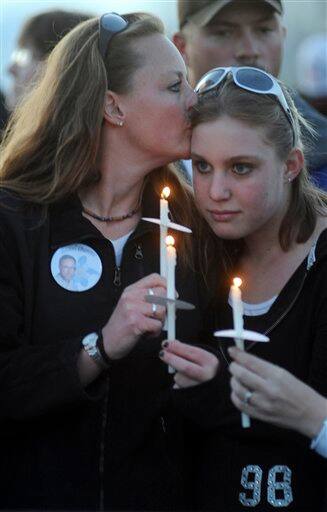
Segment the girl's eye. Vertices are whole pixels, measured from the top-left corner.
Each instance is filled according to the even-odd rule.
[[[192,164],[195,169],[200,173],[208,173],[211,169],[210,165],[205,161],[203,160],[196,160],[198,161],[193,160]]]
[[[179,81],[177,82],[168,88],[173,92],[180,92],[181,86],[181,81]]]
[[[234,163],[232,167],[232,172],[238,175],[245,175],[249,173],[253,170],[253,168],[252,164],[246,163]]]

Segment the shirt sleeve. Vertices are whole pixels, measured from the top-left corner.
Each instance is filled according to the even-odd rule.
[[[326,418],[320,431],[316,437],[312,440],[311,445],[311,449],[315,450],[318,454],[325,458],[327,458],[327,418]]]

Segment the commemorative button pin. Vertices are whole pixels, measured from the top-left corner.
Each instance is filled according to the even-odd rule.
[[[73,292],[82,292],[88,290],[96,285],[100,278],[102,273],[102,262],[95,250],[84,244],[78,243],[61,247],[56,250],[51,259],[51,273],[53,278],[60,287]]]

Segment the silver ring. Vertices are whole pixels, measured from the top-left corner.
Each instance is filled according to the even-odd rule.
[[[153,303],[152,304],[152,312],[153,316],[155,316],[157,311],[157,304]]]
[[[251,405],[250,402],[250,400],[253,394],[253,392],[248,390],[249,391],[246,391],[243,402],[246,405]]]

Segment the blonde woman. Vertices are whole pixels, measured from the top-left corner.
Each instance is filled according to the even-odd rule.
[[[243,281],[242,292],[245,328],[265,333],[270,337],[269,343],[246,343],[247,350],[283,368],[313,387],[323,396],[327,397],[327,354],[326,350],[327,286],[327,218],[326,195],[311,184],[307,176],[301,131],[303,122],[286,90],[269,74],[252,67],[216,68],[203,77],[198,84],[199,103],[194,110],[192,141],[191,145],[196,203],[211,232],[206,232],[201,245],[205,252],[207,277],[218,297],[212,307],[210,330],[229,328],[233,325],[231,302],[229,292],[233,277],[240,276]],[[271,510],[323,511],[327,475],[325,461],[311,450],[306,437],[253,419],[249,429],[242,429],[239,413],[230,400],[228,339],[221,343],[221,362],[224,367],[220,373],[221,389],[216,401],[216,430],[207,439],[208,445],[200,506],[214,510],[243,511],[250,507],[263,512]],[[218,266],[209,244],[220,242],[225,255],[225,267]],[[255,394],[244,386],[240,392],[245,403],[255,403]],[[220,273],[220,287],[214,274]]]
[[[160,194],[164,184],[172,187],[171,212],[176,221],[188,225],[191,221],[193,208],[190,191],[167,166],[168,162],[187,156],[190,149],[189,109],[196,103],[196,95],[187,83],[184,63],[175,47],[164,35],[161,21],[150,16],[137,14],[122,16],[111,13],[83,23],[63,38],[52,53],[39,83],[13,115],[1,151],[1,209],[0,289],[1,313],[0,362],[2,440],[1,471],[1,506],[7,509],[106,510],[173,510],[186,508],[183,465],[182,423],[171,405],[174,381],[159,357],[165,308],[146,303],[146,294],[165,294],[166,281],[159,276],[159,239],[157,227],[140,220],[142,216],[158,216]],[[185,400],[200,398],[202,386],[194,386],[213,379],[217,369],[217,357],[201,349],[180,344],[175,362],[176,380],[182,376]],[[183,236],[178,246],[177,288],[182,298],[199,305],[197,285],[194,279],[191,240]],[[194,340],[201,325],[201,315],[199,307],[195,314],[178,316],[177,333],[181,340]]]

